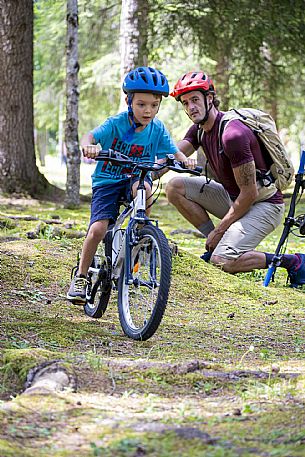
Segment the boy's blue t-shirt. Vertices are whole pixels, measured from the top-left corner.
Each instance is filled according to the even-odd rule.
[[[95,141],[101,145],[102,149],[106,150],[110,148],[127,155],[135,162],[153,162],[157,159],[163,158],[168,154],[175,154],[178,149],[171,138],[169,133],[161,121],[155,118],[140,132],[135,132],[131,142],[121,140],[130,127],[127,111],[108,118],[103,124],[91,131],[94,137]],[[109,162],[98,161],[92,177],[92,187],[102,186],[102,184],[115,183],[130,176],[131,169],[124,166],[113,165]]]

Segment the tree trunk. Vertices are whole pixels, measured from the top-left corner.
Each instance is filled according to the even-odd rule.
[[[10,0],[0,0],[0,97],[1,101],[0,106],[0,191],[7,193],[25,193],[34,196],[42,196],[50,190],[50,185],[37,168],[34,145],[33,96],[33,0]]]
[[[264,105],[263,109],[271,115],[276,123],[277,123],[278,116],[278,112],[277,89],[277,84],[276,80],[272,74],[268,74],[266,73],[263,83],[266,95],[264,99]]]
[[[122,0],[121,12],[120,33],[121,63],[121,81],[125,77],[126,73],[132,69],[139,66],[147,66],[147,49],[148,27],[148,15],[149,9],[147,0]],[[122,94],[120,106],[120,111],[126,108],[124,93]]]
[[[220,108],[223,112],[229,110],[229,79],[230,69],[229,71],[230,63],[229,56],[228,58],[224,53],[219,56],[217,61],[216,68],[216,73],[215,78],[217,82],[216,91],[217,89],[217,95],[219,98],[221,103]]]
[[[78,101],[79,97],[78,80],[79,63],[78,62],[78,9],[77,0],[67,0],[67,16],[66,67],[66,113],[65,140],[67,160],[67,170],[66,193],[65,207],[70,208],[78,207],[80,202],[80,153],[78,137]]]
[[[273,61],[276,61],[276,51],[273,50],[265,44],[265,45],[261,47],[261,51],[263,56],[265,65],[263,78],[262,82],[264,87],[264,110],[268,112],[273,118],[277,123],[278,111],[278,104],[277,100],[278,84],[279,86],[277,71],[276,67],[273,63]]]

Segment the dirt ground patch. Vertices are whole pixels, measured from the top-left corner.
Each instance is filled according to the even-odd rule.
[[[192,235],[184,234],[184,245],[189,235],[190,250],[179,247],[178,255],[173,257],[173,275],[168,306],[160,327],[154,336],[146,342],[136,342],[125,337],[119,324],[116,290],[112,294],[107,312],[99,319],[90,319],[80,307],[71,306],[65,298],[70,279],[70,270],[83,241],[44,236],[35,240],[25,237],[32,221],[20,221],[15,225],[0,228],[0,317],[0,344],[2,356],[0,368],[0,420],[3,425],[0,434],[0,457],[86,456],[133,457],[138,456],[191,457],[279,456],[303,456],[305,452],[304,404],[305,354],[304,322],[305,298],[303,292],[286,288],[281,278],[267,289],[261,287],[255,276],[231,276],[199,260],[192,252],[199,240]],[[78,390],[36,395],[22,394],[29,371],[40,364],[58,359],[76,374]],[[0,201],[0,213],[33,214],[42,219],[58,214],[61,220],[74,220],[73,229],[84,230],[88,206],[69,214],[63,208],[24,199],[9,206],[9,201]],[[169,214],[164,213],[165,230],[171,231]],[[158,210],[162,215],[169,207],[160,205]],[[176,227],[177,222],[173,213],[172,219]]]

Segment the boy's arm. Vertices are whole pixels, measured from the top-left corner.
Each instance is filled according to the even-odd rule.
[[[81,139],[80,142],[82,152],[85,157],[94,159],[99,153],[100,147],[101,146],[97,145],[93,135],[91,132],[87,132],[89,133],[84,134]]]

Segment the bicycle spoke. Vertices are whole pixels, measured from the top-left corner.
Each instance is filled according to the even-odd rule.
[[[137,245],[132,248],[131,257],[131,280],[127,285],[125,278],[125,272],[120,279],[119,290],[119,308],[121,324],[125,332],[130,336],[136,339],[146,339],[153,334],[160,322],[166,305],[170,280],[171,259],[167,241],[163,233],[155,227],[147,227],[141,230],[142,235]]]
[[[90,269],[89,270],[87,278],[88,283],[86,295],[87,300],[84,309],[86,315],[95,318],[100,318],[106,310],[110,298],[111,290],[110,266],[107,260],[101,261],[101,255],[95,255]],[[99,248],[102,254],[103,252],[104,245]],[[104,254],[102,259],[105,259]]]

